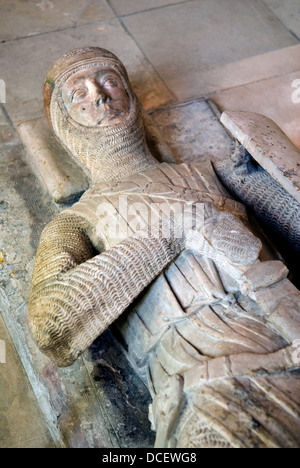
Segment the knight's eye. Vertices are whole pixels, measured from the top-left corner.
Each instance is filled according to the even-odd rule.
[[[76,89],[72,95],[72,99],[71,97],[72,102],[79,102],[85,98],[87,94],[87,91],[84,89]]]
[[[105,80],[104,81],[103,85],[107,87],[114,87],[118,86],[118,84],[117,80],[112,78],[109,78]]]

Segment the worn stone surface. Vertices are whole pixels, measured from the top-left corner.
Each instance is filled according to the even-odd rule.
[[[268,262],[264,262],[261,264],[256,264],[249,268],[244,275],[247,283],[247,286],[250,290],[255,291],[259,289],[266,288],[286,278],[289,272],[286,266],[282,262],[276,261],[270,261]]]
[[[279,0],[264,0],[264,2],[289,30],[293,32],[300,40],[300,26],[299,22],[300,10],[300,5],[298,0],[288,0],[283,3]]]
[[[26,0],[25,2],[21,0],[15,0],[12,2],[8,0],[1,1],[0,34],[0,41],[5,42],[13,40],[17,38],[36,35],[47,32],[99,21],[104,21],[113,18],[114,14],[105,0],[84,0],[76,3],[71,0]]]
[[[29,382],[11,341],[2,318],[0,315],[0,341],[5,344],[5,355],[3,347],[1,347],[0,376],[0,448],[53,448],[54,444]],[[0,276],[4,267],[3,263],[0,267]],[[0,311],[1,309],[1,297],[0,299]],[[1,203],[0,205],[0,214],[1,212]]]
[[[273,121],[260,114],[237,111],[229,111],[222,114],[221,121],[224,125],[231,133],[249,152],[256,161],[291,195],[300,203],[300,152]]]
[[[205,96],[221,91],[232,89],[242,98],[246,92],[241,96],[242,92],[238,88],[251,83],[267,80],[275,76],[282,76],[299,70],[300,50],[300,45],[295,45],[247,58],[237,61],[224,64],[210,65],[202,69],[194,69],[192,73],[184,74],[179,73],[172,78],[174,88],[180,100],[190,99],[194,97]],[[290,106],[290,99],[286,99],[281,105]],[[258,95],[262,99],[264,95],[263,91]],[[237,100],[237,106],[239,101]]]
[[[158,8],[174,4],[175,3],[179,3],[177,0],[140,0],[137,2],[134,0],[110,0],[110,4],[113,8],[116,13],[121,16],[143,11],[146,10]],[[184,0],[180,2],[181,3],[185,3],[183,2],[189,0]]]
[[[19,145],[2,145],[0,155],[0,223],[1,227],[0,250],[1,254],[0,271],[0,307],[1,315],[10,332],[5,337],[7,352],[7,365],[1,367],[0,372],[3,385],[0,402],[1,414],[4,419],[5,423],[1,424],[1,447],[20,446],[34,446],[42,448],[49,446],[57,445],[57,439],[52,430],[53,421],[50,408],[47,419],[42,407],[45,403],[43,391],[35,385],[38,379],[31,375],[20,366],[27,360],[31,360],[24,335],[24,319],[19,320],[22,315],[26,294],[22,296],[29,278],[25,278],[26,272],[32,261],[31,241],[34,237],[34,231],[28,230],[29,217],[26,217],[22,197],[18,195],[18,191],[23,185],[24,191],[32,189],[24,184],[24,179],[30,180],[30,172],[26,172],[20,158],[22,152]],[[39,224],[41,220],[37,210],[33,221],[37,230]],[[34,388],[35,400],[29,384],[26,379],[25,372],[31,384]],[[37,207],[42,194],[35,199]],[[1,334],[5,332],[1,324]],[[11,302],[7,299],[11,293]],[[20,414],[24,421],[20,421]],[[32,194],[32,202],[35,194]],[[13,176],[15,167],[16,172]]]
[[[269,288],[250,292],[249,296],[264,310],[265,314],[270,315],[278,308],[280,304],[283,299],[289,296],[293,298],[294,296],[300,299],[300,291],[287,279],[283,279],[283,280]],[[299,330],[296,326],[295,333],[299,335]],[[296,318],[296,314],[294,314],[294,319]],[[298,309],[299,302],[297,307]]]
[[[200,163],[207,166],[211,166],[211,161],[215,161],[225,158],[230,154],[231,150],[232,141],[205,100],[199,100],[182,105],[169,106],[164,109],[160,109],[151,113],[153,119],[164,140],[170,148],[177,162],[182,163],[187,162]]]
[[[294,350],[296,359],[300,357],[300,350],[297,346],[299,343],[299,334],[300,324],[299,305],[300,297],[298,292],[294,291],[294,295],[282,297],[280,302],[278,306],[275,310],[270,316],[270,322],[274,324],[278,330],[292,342],[296,341]]]
[[[124,18],[124,23],[164,81],[176,96],[187,99],[189,91],[189,97],[202,96],[201,83],[201,71],[205,75],[207,67],[229,63],[297,44],[295,37],[288,31],[282,25],[262,2],[255,0],[244,2],[237,0],[199,0],[184,4],[171,6],[161,10],[155,10]],[[182,31],[184,31],[184,42],[182,38]],[[144,24],[142,29],[139,24]]]

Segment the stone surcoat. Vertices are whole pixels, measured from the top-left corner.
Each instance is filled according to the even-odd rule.
[[[268,321],[266,312],[257,302],[242,294],[238,284],[215,262],[192,251],[184,251],[165,272],[160,275],[139,299],[117,322],[116,326],[127,346],[129,359],[150,390],[153,400],[150,412],[153,427],[157,433],[157,446],[224,447],[270,446],[293,445],[299,440],[300,418],[295,412],[296,400],[288,401],[286,389],[278,390],[278,386],[283,386],[284,379],[289,382],[290,389],[297,388],[298,377],[289,371],[287,358],[282,355],[273,368],[275,356],[288,346],[288,340]],[[119,223],[120,218],[129,225],[127,235],[139,226],[143,227],[148,221],[138,209],[130,210],[130,206],[161,204],[211,204],[245,219],[245,211],[242,205],[231,199],[212,174],[198,167],[163,163],[155,168],[115,184],[102,184],[89,190],[70,210],[75,215],[83,218],[89,226],[99,226],[88,233],[96,249],[110,249],[123,239],[122,233],[117,239],[102,220],[103,211],[98,209],[105,204],[108,218]],[[263,370],[251,366],[252,355],[257,355],[271,367]],[[291,425],[289,435],[285,432],[286,418],[294,418],[295,426]],[[243,415],[238,427],[231,410]],[[237,361],[238,376],[230,366],[232,359]],[[274,404],[277,408],[276,416],[269,416],[268,411]],[[129,214],[120,212],[121,207],[129,209]],[[127,203],[120,204],[120,197],[125,197]],[[225,419],[230,420],[230,425],[224,424]]]

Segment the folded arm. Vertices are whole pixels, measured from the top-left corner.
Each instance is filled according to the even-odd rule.
[[[166,218],[161,224],[151,227],[151,233],[140,233],[123,241],[111,249],[96,256],[87,232],[87,227],[81,218],[67,212],[61,214],[45,228],[42,234],[36,260],[29,301],[29,321],[34,338],[41,350],[60,366],[67,366],[72,364],[112,322],[116,320],[151,282],[185,249],[192,249],[228,268],[233,275],[240,270],[233,265],[253,263],[257,259],[261,246],[260,242],[231,214],[221,212],[208,203],[202,223],[195,229],[187,229],[175,218]]]
[[[129,238],[108,251],[95,256],[93,248],[87,235],[83,220],[73,215],[64,212],[48,225],[42,234],[36,260],[29,301],[29,321],[34,338],[41,350],[60,366],[64,367],[72,364],[92,343],[133,301],[169,264],[184,249],[184,241],[170,234],[169,238],[158,236],[149,237],[139,236]]]

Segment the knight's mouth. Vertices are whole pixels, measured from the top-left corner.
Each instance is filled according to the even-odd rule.
[[[114,110],[112,109],[108,112],[99,120],[98,125],[102,124],[103,122],[107,120],[108,121],[114,120],[117,117],[123,115],[123,112],[119,110]]]

